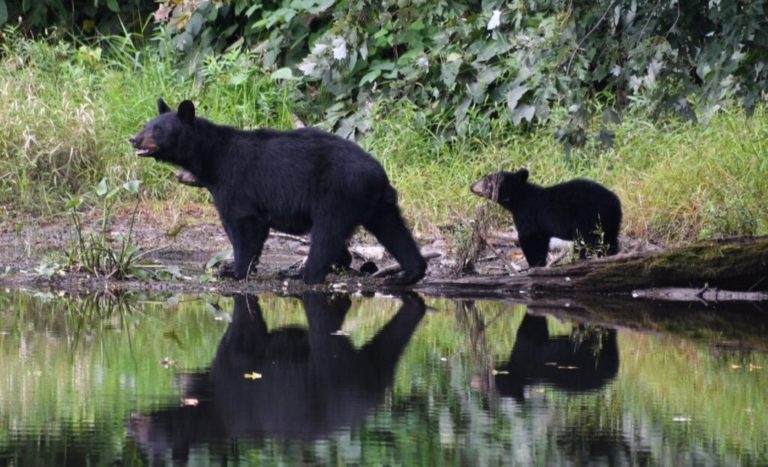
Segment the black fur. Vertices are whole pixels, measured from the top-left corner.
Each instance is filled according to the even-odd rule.
[[[528,182],[528,170],[522,169],[516,172],[500,172],[489,175],[475,183],[470,188],[474,193],[497,202],[512,213],[519,236],[520,245],[530,266],[545,266],[550,238],[555,237],[567,240],[581,239],[588,245],[594,248],[599,247],[600,237],[596,232],[598,228],[602,230],[603,236],[602,240],[607,249],[607,255],[616,254],[619,250],[618,237],[622,215],[620,201],[614,193],[597,183],[588,180],[578,179],[545,188]]]
[[[348,266],[352,259],[345,242],[361,224],[393,255],[403,268],[401,275],[388,279],[389,284],[412,284],[424,277],[426,264],[400,213],[395,189],[391,186],[381,165],[355,143],[318,129],[306,128],[289,131],[266,129],[247,131],[216,124],[196,116],[193,102],[183,101],[175,114],[161,98],[158,102],[159,115],[130,141],[142,156],[147,156],[182,167],[192,175],[192,179],[211,192],[221,220],[234,249],[234,265],[223,273],[242,279],[258,261],[270,228],[292,234],[311,233],[311,247],[303,275],[305,283],[320,283],[333,266]]]

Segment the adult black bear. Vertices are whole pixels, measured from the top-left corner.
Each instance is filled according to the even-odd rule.
[[[349,266],[351,259],[346,242],[356,228],[361,225],[371,232],[402,266],[403,272],[387,280],[388,284],[401,285],[415,283],[425,275],[426,263],[402,217],[397,202],[397,194],[379,163],[353,142],[318,129],[304,128],[291,131],[260,129],[249,131],[218,125],[196,116],[193,103],[185,99],[174,113],[163,100],[158,99],[159,116],[148,123],[140,133],[129,140],[140,156],[147,156],[179,166],[192,175],[192,180],[209,190],[234,251],[234,264],[221,273],[241,280],[257,262],[270,228],[292,234],[311,233],[311,247],[302,277],[307,284],[321,283],[333,266]]]
[[[545,188],[528,182],[529,173],[525,168],[514,172],[500,172],[488,175],[471,185],[470,189],[474,193],[497,202],[512,213],[514,222],[518,231],[520,244],[529,266],[545,266],[550,238],[555,237],[567,240],[582,240],[594,250],[606,246],[608,256],[617,253],[619,248],[618,237],[622,216],[620,200],[614,193],[601,185],[588,180],[578,179]],[[581,253],[582,259],[586,252],[582,249]]]

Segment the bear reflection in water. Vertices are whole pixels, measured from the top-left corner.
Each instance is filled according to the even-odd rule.
[[[619,364],[619,356],[615,329],[591,328],[580,325],[568,336],[550,336],[545,317],[526,314],[517,332],[515,343],[508,361],[496,372],[495,385],[500,396],[512,397],[521,403],[525,397],[525,387],[541,383],[550,384],[559,389],[575,392],[584,392],[600,389],[617,375]]]
[[[190,447],[199,444],[224,442],[240,438],[312,439],[330,435],[333,431],[358,424],[383,400],[384,392],[392,383],[397,363],[425,312],[424,301],[413,292],[402,295],[403,304],[395,316],[363,347],[356,349],[347,337],[338,333],[351,305],[349,296],[306,292],[302,299],[308,322],[308,329],[292,326],[269,331],[265,322],[256,295],[236,295],[233,317],[221,341],[209,371],[190,376],[183,392],[189,405],[162,409],[143,415],[134,415],[129,422],[129,432],[147,454],[162,457],[171,449],[175,459],[185,459]]]

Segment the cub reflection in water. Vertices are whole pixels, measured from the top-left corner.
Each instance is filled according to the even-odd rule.
[[[515,343],[508,361],[500,368],[495,377],[495,385],[499,394],[515,398],[519,403],[525,399],[525,387],[540,383],[549,384],[567,391],[582,392],[600,389],[617,375],[619,366],[619,356],[615,329],[590,328],[580,325],[568,336],[550,336],[545,317],[526,314],[517,331]]]
[[[132,416],[128,431],[148,455],[163,456],[171,448],[175,459],[185,459],[190,447],[197,444],[214,443],[242,438],[314,439],[359,423],[382,401],[385,390],[392,384],[397,363],[425,312],[424,300],[413,292],[401,296],[403,303],[397,314],[366,344],[357,350],[347,336],[337,334],[352,303],[348,296],[306,292],[301,297],[308,322],[308,329],[295,326],[269,330],[263,318],[257,296],[236,294],[233,317],[220,343],[210,369],[188,378],[183,397],[197,400],[196,405],[161,409],[145,415]]]

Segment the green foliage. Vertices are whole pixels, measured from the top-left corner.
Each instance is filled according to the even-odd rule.
[[[72,198],[67,204],[75,233],[75,242],[66,252],[68,267],[75,270],[81,270],[94,275],[123,279],[135,277],[146,279],[149,275],[139,263],[142,257],[139,246],[132,241],[133,228],[140,200],[138,196],[130,219],[127,234],[113,237],[111,231],[113,209],[121,191],[134,195],[138,194],[139,181],[131,180],[110,190],[106,179],[102,179],[92,192],[85,196]],[[100,226],[95,233],[86,233],[78,209],[85,199],[95,200],[101,212]]]
[[[21,0],[0,0],[0,26],[8,23],[17,25],[25,32],[31,34],[67,34],[75,32],[86,35],[116,33],[127,27],[132,30],[142,29],[154,7],[153,3],[140,0],[49,0],[43,1]]]
[[[478,108],[468,109],[469,136],[447,141],[439,135],[451,124],[447,117],[429,118],[429,111],[407,100],[379,99],[367,110],[371,127],[360,144],[381,162],[399,193],[400,204],[417,235],[434,235],[441,225],[456,225],[456,218],[470,218],[483,202],[466,188],[484,174],[527,166],[535,182],[546,185],[586,176],[611,188],[621,198],[624,212],[622,235],[662,242],[740,234],[768,234],[768,157],[768,114],[764,105],[758,105],[751,119],[733,102],[728,103],[703,126],[670,118],[652,119],[637,107],[628,110],[621,121],[605,123],[599,118],[585,118],[586,132],[595,136],[603,127],[612,133],[611,148],[593,137],[564,158],[556,138],[568,109],[554,108],[549,122],[523,131],[514,130],[502,119],[484,119]],[[262,127],[291,128],[293,113],[305,112],[308,123],[317,122],[321,115],[312,116],[297,96],[297,80],[276,80],[258,67],[259,53],[242,48],[204,58],[197,78],[178,73],[166,39],[157,36],[157,47],[142,48],[133,35],[105,36],[96,44],[51,43],[28,39],[7,28],[0,35],[0,201],[15,211],[50,215],[62,211],[67,198],[84,194],[106,177],[110,180],[142,180],[142,194],[148,200],[171,200],[178,205],[209,202],[205,191],[181,186],[174,180],[172,167],[135,157],[127,139],[155,114],[155,101],[160,95],[173,105],[188,97],[199,105],[201,114],[215,121],[245,128]],[[492,226],[508,229],[512,220],[504,210],[490,206]],[[592,111],[600,115],[606,107],[593,100]]]
[[[596,241],[594,246],[586,242],[581,234],[577,230],[577,237],[574,241],[572,247],[574,256],[579,257],[583,254],[585,258],[594,258],[607,255],[609,249],[609,245],[605,243],[604,230],[601,223],[598,223],[595,228],[591,233],[596,236]]]
[[[768,0],[676,1],[603,0],[598,2],[575,2],[563,0],[461,1],[378,1],[288,0],[253,3],[245,0],[162,0],[155,17],[174,38],[177,48],[192,62],[236,44],[257,52],[264,67],[277,70],[273,76],[282,79],[300,79],[313,111],[323,111],[323,119],[345,137],[368,130],[370,103],[381,97],[409,99],[422,110],[433,127],[448,135],[482,135],[487,128],[473,127],[471,117],[500,118],[517,127],[546,122],[560,113],[558,138],[569,150],[593,138],[585,132],[588,115],[596,110],[592,101],[600,102],[605,121],[614,121],[628,107],[637,106],[654,115],[673,113],[688,119],[708,119],[727,101],[737,99],[750,112],[766,91],[766,63],[768,59]],[[610,146],[611,133],[600,133],[600,140]]]
[[[210,86],[202,88],[191,76],[180,76],[162,38],[158,38],[156,48],[142,47],[136,35],[103,36],[94,44],[27,39],[16,27],[7,26],[0,31],[0,170],[0,203],[13,203],[14,208],[35,214],[48,214],[60,211],[69,197],[84,194],[105,177],[115,180],[141,179],[146,195],[155,198],[167,198],[176,195],[205,201],[203,191],[180,189],[172,176],[173,168],[134,156],[127,139],[156,114],[156,99],[161,96],[171,103],[177,103],[186,98],[194,99],[209,118],[239,126],[290,127],[296,87],[288,83],[280,86],[254,66],[252,54],[232,52],[209,58],[202,64],[200,74]]]

